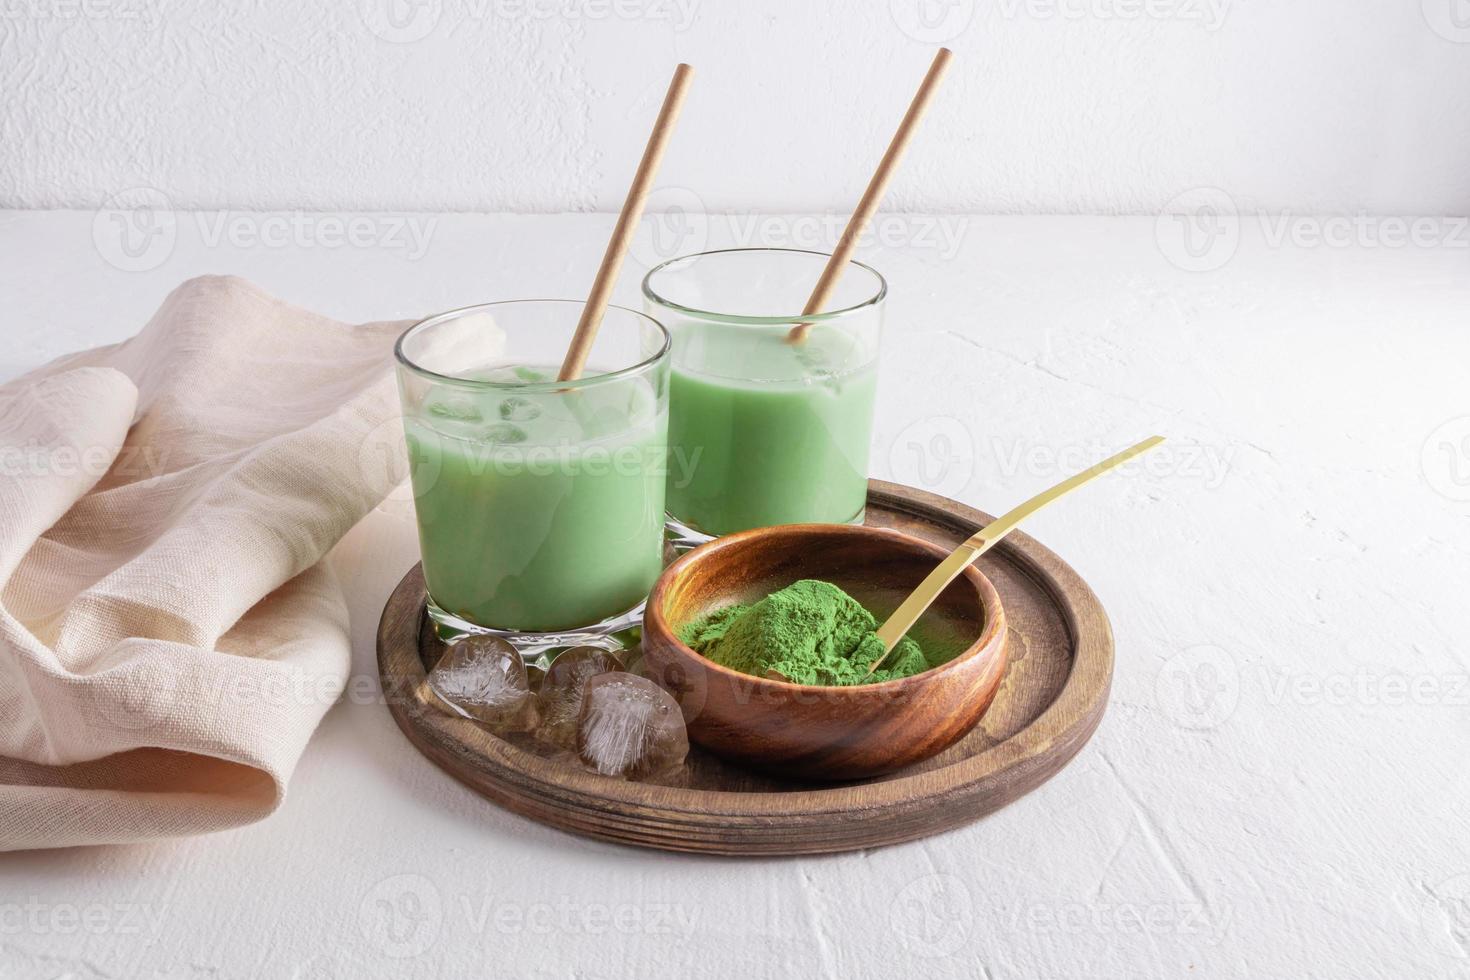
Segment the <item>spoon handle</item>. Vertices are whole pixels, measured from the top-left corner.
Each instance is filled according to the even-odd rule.
[[[897,643],[927,609],[939,594],[960,572],[997,543],[1024,520],[1066,494],[1164,442],[1163,436],[1153,436],[1059,483],[999,517],[961,544],[930,573],[877,630],[877,635],[884,645],[884,655],[873,662],[868,673],[875,671]]]

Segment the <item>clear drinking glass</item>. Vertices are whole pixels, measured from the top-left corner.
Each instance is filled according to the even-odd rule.
[[[824,314],[800,315],[829,257],[824,253],[790,249],[756,248],[706,252],[673,259],[652,269],[642,281],[646,312],[667,326],[673,338],[667,505],[671,536],[683,546],[752,527],[804,522],[859,523],[864,515],[878,354],[886,286],[883,276],[863,263],[850,262]],[[788,334],[799,321],[812,324],[804,342],[793,345]]]
[[[483,631],[508,638],[528,659],[567,643],[596,642],[639,622],[643,602],[662,568],[670,338],[655,319],[630,309],[608,307],[581,379],[564,383],[555,379],[583,306],[579,300],[520,300],[475,306],[431,316],[408,329],[397,342],[398,376],[430,615],[443,637]]]

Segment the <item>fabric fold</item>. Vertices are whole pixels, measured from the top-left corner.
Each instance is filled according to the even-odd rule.
[[[310,735],[345,683],[350,657],[346,604],[323,558],[335,542],[390,491],[405,472],[390,349],[405,323],[344,324],[285,304],[239,278],[206,276],[178,286],[139,334],[120,344],[70,355],[0,388],[0,849],[143,840],[224,829],[262,818],[276,808]]]

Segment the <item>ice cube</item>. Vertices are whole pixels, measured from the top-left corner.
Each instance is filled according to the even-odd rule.
[[[530,731],[536,723],[536,700],[530,689],[526,667],[519,653],[506,641],[497,637],[470,634],[451,645],[428,675],[428,685],[448,710],[476,720],[501,733]]]
[[[830,369],[831,358],[827,351],[808,342],[792,348],[794,354],[799,363],[810,371],[820,371]]]
[[[471,398],[461,395],[442,395],[437,397],[431,396],[432,400],[428,401],[427,408],[430,414],[437,417],[465,421],[482,421],[482,415],[479,408]]]
[[[509,421],[528,421],[533,420],[540,416],[542,411],[540,407],[530,400],[519,396],[511,396],[501,402],[499,408],[499,414],[502,419]]]
[[[544,741],[570,749],[575,747],[577,726],[586,680],[609,671],[622,671],[624,666],[618,657],[608,650],[591,646],[577,646],[559,653],[552,662],[541,682],[538,695],[540,722],[535,735]]]
[[[485,429],[483,435],[486,440],[500,444],[514,444],[524,442],[527,438],[526,432],[517,426],[507,423],[497,423],[489,426]]]
[[[602,774],[634,779],[662,775],[682,765],[688,752],[687,731],[678,705],[665,691],[649,680],[621,671],[595,675],[586,681],[577,729],[577,751],[584,764]]]

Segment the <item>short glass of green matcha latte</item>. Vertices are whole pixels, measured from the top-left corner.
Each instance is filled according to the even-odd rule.
[[[413,325],[397,342],[398,377],[430,616],[443,635],[483,631],[504,636],[529,657],[556,646],[607,637],[640,621],[642,603],[662,569],[670,338],[658,321],[634,310],[608,307],[580,380],[560,382],[556,375],[583,308],[579,300],[521,300],[477,306],[436,315]]]
[[[851,262],[821,315],[801,315],[829,257],[824,253],[792,249],[752,248],[706,252],[677,258],[654,267],[643,280],[644,310],[667,326],[673,338],[667,503],[670,535],[683,546],[753,527],[809,522],[838,523],[861,522],[864,513],[879,345],[886,288],[882,275],[862,263]],[[800,343],[791,343],[791,331],[798,322],[810,325]]]

